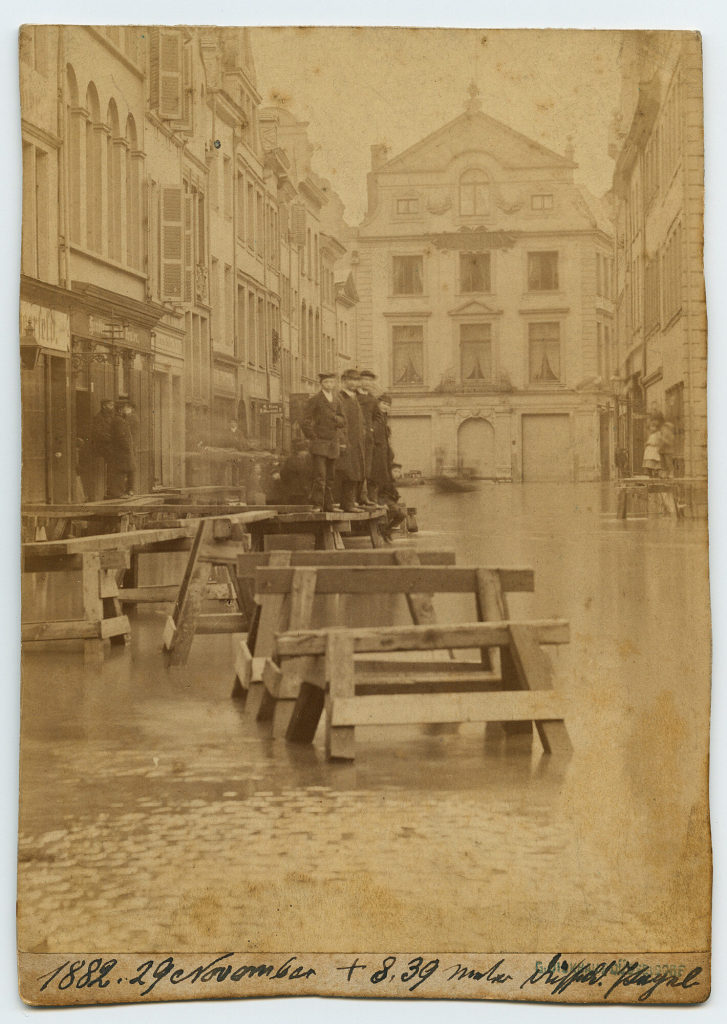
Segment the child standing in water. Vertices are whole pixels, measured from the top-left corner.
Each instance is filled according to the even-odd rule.
[[[644,450],[642,468],[645,474],[649,476],[658,476],[662,466],[661,456],[662,442],[662,436],[661,431],[663,422],[663,418],[659,415],[653,415],[649,421],[649,433]]]

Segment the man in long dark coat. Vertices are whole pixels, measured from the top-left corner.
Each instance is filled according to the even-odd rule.
[[[365,428],[363,414],[358,399],[359,373],[353,369],[346,369],[342,375],[340,397],[343,414],[345,418],[347,439],[346,448],[342,453],[336,466],[336,476],[337,486],[344,511],[360,511],[363,507],[356,502],[356,495],[365,475],[365,463],[364,446]]]
[[[132,417],[136,414],[132,402],[122,401],[119,405],[117,413],[112,422],[110,435],[109,474],[110,479],[109,496],[115,498],[134,494],[136,463],[134,453],[135,446],[132,431]]]
[[[364,478],[359,488],[358,499],[360,503],[366,507],[376,507],[375,495],[371,493],[370,484],[374,446],[374,438],[375,424],[379,417],[378,401],[374,393],[376,377],[373,371],[364,369],[360,373],[358,392],[358,400],[362,411],[364,423]]]
[[[332,372],[319,373],[321,390],[309,400],[306,406],[301,424],[304,435],[309,440],[312,463],[312,483],[310,499],[312,504],[322,511],[334,511],[334,504],[332,492],[336,462],[342,447],[346,442],[346,421],[343,414],[341,401],[334,393],[335,376]]]

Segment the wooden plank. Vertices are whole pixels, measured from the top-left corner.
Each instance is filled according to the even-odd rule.
[[[97,552],[85,552],[82,561],[81,578],[84,619],[90,622],[102,620],[104,616],[104,612],[102,600],[100,593],[100,560]]]
[[[562,719],[564,715],[564,700],[556,692],[530,691],[500,691],[474,694],[400,695],[341,697],[330,700],[331,731],[343,726],[370,725],[400,725],[450,722],[455,723],[496,721],[505,719],[513,721]]]
[[[478,614],[483,621],[491,620],[500,621],[510,619],[507,598],[503,590],[501,573],[490,569],[482,568],[477,571],[476,591]],[[499,690],[516,690],[521,688],[518,675],[515,669],[509,644],[498,649],[481,648],[481,658],[483,665],[500,673],[500,680]],[[489,721],[486,731],[487,742],[497,741],[505,735],[532,736],[532,723],[495,722]]]
[[[410,567],[416,574],[416,584],[417,592],[411,592],[415,587],[409,587],[405,590],[407,605],[414,623],[418,625],[433,624],[437,621],[433,605],[433,595],[432,591],[441,589],[437,586],[428,588],[423,582],[424,577],[417,574],[432,570],[422,569],[416,552],[408,549],[396,551],[396,570],[388,569],[387,572],[394,572],[399,576],[404,567]],[[454,568],[434,569],[433,571],[441,577],[441,583],[451,580]],[[431,592],[425,593],[425,589]]]
[[[104,534],[56,541],[34,542],[23,544],[21,549],[24,556],[51,557],[55,555],[82,554],[88,552],[99,552],[103,550],[121,550],[137,546],[144,547],[152,543],[194,536],[197,529],[197,521],[189,520],[184,526],[152,530],[135,530],[124,533]]]
[[[353,639],[355,653],[415,650],[461,649],[488,646],[501,646],[508,643],[510,622],[461,624],[457,625],[361,628],[346,630],[306,631],[283,633],[276,638],[277,653],[284,657],[307,655],[321,655],[325,652],[326,635],[344,631]],[[534,630],[539,644],[563,644],[569,642],[569,623],[565,620],[532,620],[521,623]]]
[[[131,588],[122,588],[120,595],[125,603],[131,604],[146,603],[173,603],[176,599],[179,587],[173,584],[167,585],[153,585]]]
[[[367,674],[363,677],[356,676],[356,694],[368,694],[400,692],[405,693],[441,693],[490,692],[497,689],[498,678],[492,673],[482,670],[477,673],[463,674],[440,673],[436,674],[378,675]]]
[[[166,617],[163,635],[163,648],[168,651],[172,649],[174,645],[176,630],[175,622],[171,615]]]
[[[132,552],[128,550],[104,550],[99,552],[99,564],[102,569],[129,569]]]
[[[298,567],[293,570],[293,576],[290,599],[289,628],[293,630],[308,628],[312,622],[314,600],[317,590],[317,569],[313,567]],[[283,671],[290,688],[296,692],[276,701],[273,716],[273,738],[279,738],[286,734],[293,713],[295,701],[298,697],[301,684],[310,672],[312,658],[287,659]]]
[[[549,659],[540,648],[535,632],[524,624],[512,623],[510,627],[512,656],[522,687],[531,691],[553,691],[552,670]],[[549,721],[545,719],[562,719],[564,715],[532,715],[545,752],[566,755],[572,751],[572,746],[564,721]]]
[[[430,657],[425,660],[405,660],[397,658],[379,659],[371,659],[367,658],[355,660],[357,677],[364,677],[368,674],[386,674],[393,675],[397,673],[422,675],[435,674],[445,671],[451,675],[461,674],[466,675],[483,669],[481,662],[462,660],[436,660]],[[433,656],[434,651],[426,652]]]
[[[208,614],[200,614],[197,618],[194,631],[198,634],[218,634],[245,633],[248,625],[247,617],[241,613],[210,613]]]
[[[246,700],[252,679],[252,672],[253,662],[247,642],[242,639],[237,646],[235,661],[235,677],[231,697],[234,699]]]
[[[354,723],[341,723],[334,720],[335,710],[337,702],[347,701],[355,703],[354,650],[353,636],[347,631],[332,631],[325,636],[325,674],[327,682],[326,713],[326,755],[329,760],[338,759],[353,760],[355,753],[355,734]]]
[[[427,594],[438,593],[475,593],[477,586],[477,573],[483,571],[476,568],[455,566],[442,567],[404,565],[378,566],[350,565],[343,567],[323,567],[319,568],[318,593],[372,594],[376,593]],[[256,593],[260,595],[290,592],[293,568],[279,569],[260,567],[256,572]],[[534,587],[532,570],[496,570],[483,570],[500,575],[510,589],[530,590]],[[407,556],[416,554],[408,551]]]
[[[203,602],[205,598],[209,572],[207,563],[200,562],[198,558],[199,551],[208,538],[212,528],[210,519],[199,520],[194,543],[173,613],[174,622],[176,627],[172,646],[167,648],[170,665],[175,666],[186,664],[194,637]]]
[[[101,619],[95,622],[80,620],[70,620],[66,621],[21,623],[21,642],[30,642],[55,640],[101,638]]]
[[[101,599],[118,598],[119,594],[119,589],[115,573],[111,570],[101,570],[99,585],[99,590]]]
[[[100,627],[101,637],[105,639],[121,635],[130,633],[130,624],[127,615],[119,615],[101,620]]]
[[[296,567],[314,566],[318,568],[360,565],[366,567],[394,565],[398,550],[388,549],[371,550],[367,549],[355,550],[351,549],[338,552],[292,551],[291,566]],[[269,552],[248,552],[237,556],[237,574],[239,578],[254,578],[256,568],[268,567]],[[428,566],[455,565],[455,552],[448,550],[417,550],[420,565]],[[531,574],[533,570],[521,570]]]
[[[275,633],[286,627],[281,623],[285,596],[281,594],[266,595],[260,602],[260,612],[255,634],[254,643],[251,650],[254,657],[269,657],[273,653]],[[275,551],[269,553],[269,564],[273,567],[283,567],[289,565],[291,552],[287,551]]]

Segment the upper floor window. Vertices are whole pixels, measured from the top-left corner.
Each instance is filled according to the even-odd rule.
[[[423,294],[423,258],[420,254],[411,256],[393,256],[393,294],[401,295]]]
[[[544,384],[551,384],[561,382],[560,335],[560,324],[557,322],[529,323],[529,379],[531,383]]]
[[[490,260],[490,253],[460,253],[460,292],[491,292]]]
[[[460,364],[461,380],[471,384],[490,381],[492,374],[491,341],[491,326],[488,322],[484,324],[460,324]]]
[[[397,214],[417,214],[419,211],[419,199],[415,197],[413,198],[398,198],[396,202],[396,210]]]
[[[485,173],[477,169],[472,169],[464,172],[460,179],[460,214],[464,216],[483,215],[489,213],[489,182]]]
[[[531,196],[531,210],[551,210],[553,207],[553,194],[535,194]]]
[[[558,252],[529,252],[528,257],[528,290],[532,291],[551,290],[557,290],[559,286],[558,265]]]
[[[393,364],[393,382],[397,385],[419,385],[423,383],[423,325],[419,324],[394,325],[392,334]]]

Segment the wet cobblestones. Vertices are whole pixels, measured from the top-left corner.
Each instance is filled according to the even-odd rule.
[[[477,525],[465,536],[448,533],[452,502],[427,495],[423,487],[416,492],[423,547],[456,546],[460,563],[534,565],[537,594],[516,599],[524,610],[570,617],[574,642],[555,659],[558,683],[570,699],[568,724],[577,753],[565,769],[541,757],[539,745],[485,750],[480,726],[428,733],[420,729],[358,730],[359,754],[354,765],[327,765],[320,741],[306,749],[270,740],[250,709],[231,701],[231,639],[197,637],[184,676],[163,673],[159,651],[162,617],[148,608],[134,619],[132,651],[115,651],[100,671],[89,672],[73,645],[46,645],[26,655],[22,713],[22,801],[19,846],[19,941],[24,950],[343,949],[398,948],[454,950],[552,948],[592,934],[592,948],[640,948],[645,927],[657,930],[667,948],[676,948],[701,914],[687,878],[679,901],[664,906],[664,894],[684,858],[705,858],[705,848],[688,830],[689,815],[703,815],[699,800],[708,680],[700,649],[664,646],[687,608],[697,622],[704,602],[693,575],[705,568],[698,525],[636,524],[630,535],[601,517],[598,492],[573,489],[559,510],[535,500],[515,510],[496,489],[483,492]],[[679,671],[705,696],[690,712],[673,705],[668,722],[661,713]],[[657,568],[679,584],[667,589],[653,582]],[[675,720],[681,722],[682,742],[669,744]]]

